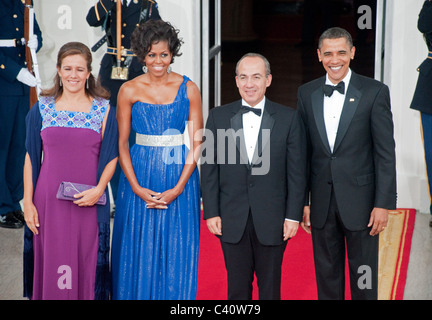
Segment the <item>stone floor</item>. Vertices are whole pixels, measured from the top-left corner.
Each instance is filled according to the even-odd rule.
[[[0,228],[0,300],[13,300],[22,299],[22,262],[23,234],[23,229],[12,229]]]
[[[430,215],[418,213],[416,216],[416,220],[412,242],[412,247],[410,257],[404,300],[432,300],[432,271],[428,268],[432,268],[432,230],[429,226]],[[16,230],[10,229],[0,228],[0,300],[22,300],[22,263],[23,229]]]

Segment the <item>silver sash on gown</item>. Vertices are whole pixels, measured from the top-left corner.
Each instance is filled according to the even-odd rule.
[[[184,134],[172,135],[148,135],[136,133],[136,144],[143,146],[164,147],[168,147],[179,146],[184,144]]]

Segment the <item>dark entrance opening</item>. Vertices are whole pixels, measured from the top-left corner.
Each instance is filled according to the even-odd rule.
[[[221,100],[222,104],[228,103],[240,98],[235,82],[235,64],[242,55],[248,52],[256,52],[264,55],[269,60],[272,70],[273,81],[266,94],[269,99],[288,106],[296,107],[297,88],[302,84],[326,74],[317,57],[317,45],[320,34],[326,29],[333,26],[339,26],[345,28],[352,34],[356,51],[355,59],[351,64],[351,70],[370,77],[374,77],[376,18],[376,0],[222,0],[222,61]],[[371,27],[363,29],[358,28],[359,19],[364,20],[364,11],[357,12],[360,6],[367,6],[371,14]]]

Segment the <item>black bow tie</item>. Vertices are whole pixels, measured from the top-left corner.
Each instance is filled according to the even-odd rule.
[[[343,81],[340,81],[336,86],[328,85],[324,85],[323,90],[325,95],[329,97],[331,97],[334,91],[336,90],[342,94],[344,94],[345,90],[345,85]]]
[[[241,108],[241,112],[244,113],[246,113],[250,111],[254,113],[258,116],[262,116],[261,115],[262,110],[258,108],[253,108],[246,106],[243,105]]]

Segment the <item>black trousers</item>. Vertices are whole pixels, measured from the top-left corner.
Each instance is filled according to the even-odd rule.
[[[315,267],[318,293],[318,299],[329,300],[343,300],[345,295],[345,274],[346,252],[348,257],[351,297],[354,300],[376,300],[378,293],[378,260],[379,236],[369,236],[370,229],[365,226],[365,229],[360,231],[351,231],[345,228],[340,218],[336,200],[333,191],[326,223],[322,229],[312,228],[312,235]]]
[[[280,300],[281,272],[284,251],[286,247],[286,242],[276,246],[265,246],[260,243],[256,235],[251,214],[249,214],[248,221],[242,238],[239,243],[235,244],[228,243],[221,241],[222,250],[224,255],[228,281],[228,300],[251,300],[254,276],[256,274],[260,300]]]
[[[26,133],[26,126],[25,119],[29,109],[29,95],[17,96],[9,96],[5,95],[0,98],[0,215],[21,209],[20,202],[23,197],[23,170],[26,151],[25,145]]]

